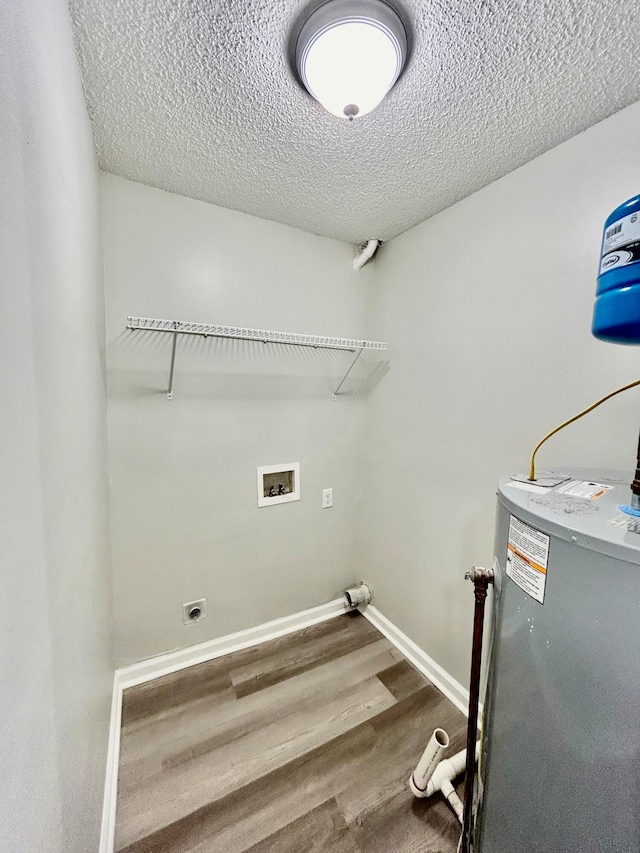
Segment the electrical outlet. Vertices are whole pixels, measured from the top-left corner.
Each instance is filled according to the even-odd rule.
[[[333,503],[333,488],[323,489],[322,496],[322,508],[328,508],[332,507]]]
[[[199,622],[206,618],[207,614],[206,607],[207,604],[206,599],[203,599],[183,604],[183,623],[187,625],[195,622]]]

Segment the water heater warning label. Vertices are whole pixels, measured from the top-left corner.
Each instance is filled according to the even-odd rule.
[[[584,498],[593,501],[597,500],[609,491],[613,489],[613,486],[598,483],[583,481],[573,480],[557,489],[558,492],[572,496]]]
[[[542,604],[544,603],[545,588],[550,539],[547,535],[531,527],[513,516],[510,516],[510,521],[506,563],[506,573],[522,590]]]

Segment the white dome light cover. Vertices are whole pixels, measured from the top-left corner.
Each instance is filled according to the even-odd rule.
[[[310,15],[300,31],[296,45],[296,66],[301,79],[310,94],[335,116],[349,119],[367,114],[379,104],[397,80],[405,65],[407,54],[407,35],[401,20],[397,13],[381,0],[330,0]]]

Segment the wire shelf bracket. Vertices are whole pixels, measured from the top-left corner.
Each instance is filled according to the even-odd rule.
[[[146,331],[172,334],[171,356],[167,394],[167,399],[173,399],[173,383],[178,335],[196,335],[207,337],[260,341],[266,344],[270,343],[326,349],[352,351],[354,357],[342,379],[332,394],[335,401],[343,385],[364,350],[386,351],[388,348],[385,342],[323,336],[207,324],[128,316],[127,321],[127,329],[138,331]]]

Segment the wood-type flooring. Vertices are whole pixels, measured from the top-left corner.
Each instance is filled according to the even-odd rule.
[[[460,826],[442,796],[416,801],[406,783],[435,726],[442,726],[451,735],[450,755],[464,747],[466,719],[430,682],[426,681],[360,613],[340,616],[278,639],[173,673],[124,691],[116,825],[116,850],[128,853],[410,853],[455,853]]]

